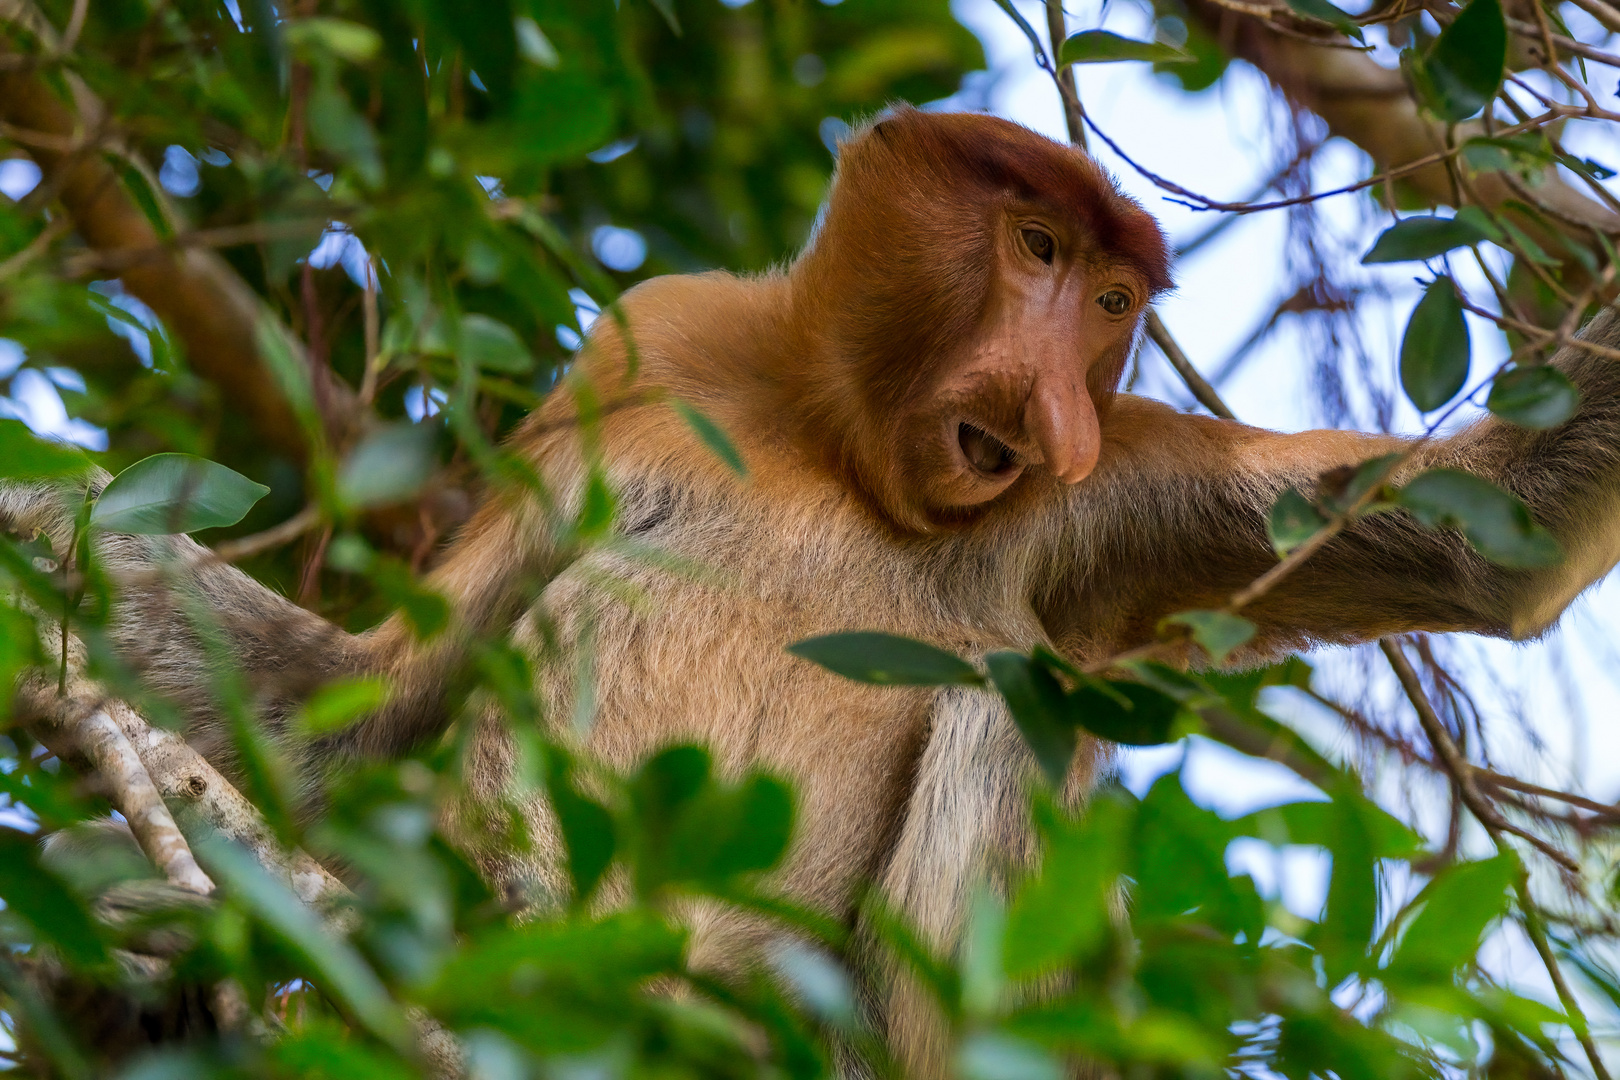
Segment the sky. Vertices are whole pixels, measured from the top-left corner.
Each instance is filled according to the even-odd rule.
[[[1458,636],[1447,645],[1479,695],[1493,754],[1531,780],[1578,789],[1606,802],[1620,795],[1620,585],[1609,581],[1585,594],[1546,640],[1525,646]],[[1289,122],[1257,72],[1237,62],[1213,89],[1192,96],[1142,63],[1077,66],[1080,95],[1093,119],[1142,165],[1214,199],[1246,199],[1292,154],[1284,138]],[[1289,266],[1290,222],[1283,213],[1245,215],[1176,266],[1177,289],[1159,304],[1160,314],[1194,363],[1209,377],[1299,283]],[[1342,281],[1371,291],[1354,317],[1351,337],[1365,354],[1365,372],[1347,362],[1350,408],[1363,425],[1378,421],[1367,384],[1393,391],[1400,332],[1419,292],[1417,264],[1362,268],[1357,259],[1390,218],[1365,196],[1342,196],[1320,203],[1308,237],[1343,267]],[[1126,751],[1119,761],[1121,780],[1138,793],[1177,765],[1193,799],[1231,816],[1292,799],[1322,797],[1290,772],[1199,739],[1172,747]],[[984,43],[990,74],[971,78],[955,104],[988,108],[1055,138],[1065,138],[1059,102],[1049,77],[1034,66],[1028,41],[992,0],[953,0],[953,11]],[[1240,419],[1290,432],[1323,425],[1314,382],[1316,343],[1285,321],[1218,388]],[[1325,897],[1326,858],[1310,848],[1273,850],[1257,842],[1235,845],[1229,861],[1300,916],[1315,916]],[[78,375],[66,369],[21,372],[0,408],[46,432],[101,448],[105,433],[67,416],[56,387],[74,388]],[[1338,649],[1315,653],[1319,687],[1348,699],[1381,702],[1390,715],[1411,719],[1385,667]],[[1182,245],[1216,223],[1216,215],[1179,206],[1099,142],[1092,150],[1129,192],[1160,219],[1174,242]],[[1551,987],[1526,941],[1504,931],[1486,949],[1490,970],[1527,992],[1552,1001]],[[1152,37],[1151,14],[1138,0],[1078,1],[1069,6],[1071,30],[1102,27],[1140,38]],[[1412,784],[1410,774],[1393,770],[1373,777],[1383,802],[1437,832],[1443,804],[1439,785]],[[1341,729],[1317,708],[1282,692],[1271,703],[1329,754],[1351,755]],[[1368,161],[1354,146],[1332,140],[1317,155],[1311,187],[1321,191],[1369,174]],[[1189,407],[1192,400],[1158,352],[1147,346],[1139,358],[1134,390]],[[1620,142],[1588,123],[1565,134],[1571,148],[1620,168]],[[353,275],[364,273],[364,254],[352,237],[334,229],[312,255],[319,265],[354,262]],[[165,158],[162,182],[178,195],[196,187],[196,160],[176,146]],[[1474,320],[1475,379],[1492,369],[1506,353],[1494,328]],[[0,160],[0,191],[19,198],[38,178],[31,164]],[[619,249],[640,239],[634,232],[607,226],[595,245],[605,262],[645,255]],[[1391,429],[1410,433],[1422,429],[1417,413],[1392,393]],[[147,320],[144,307],[109,283],[100,286],[112,302]],[[0,378],[22,363],[22,352],[0,338]],[[1582,13],[1566,4],[1565,15],[1585,41],[1599,40]],[[1019,4],[1033,25],[1046,25],[1040,6]],[[139,330],[124,326],[139,354],[150,347]],[[1374,31],[1378,59],[1390,64],[1394,54]],[[1459,264],[1456,276],[1467,287],[1483,280]],[[1489,843],[1474,835],[1472,852],[1485,855]],[[412,414],[434,412],[433,402],[422,401]]]

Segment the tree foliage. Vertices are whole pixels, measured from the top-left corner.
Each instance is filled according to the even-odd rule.
[[[1148,653],[1087,672],[1044,650],[959,658],[922,643],[857,631],[793,644],[803,658],[867,683],[959,687],[1004,698],[1043,771],[1030,796],[1043,853],[1036,869],[975,895],[961,948],[942,955],[873,895],[855,931],[781,898],[769,885],[795,830],[792,785],[762,771],[722,777],[703,747],[671,746],[625,775],[585,756],[534,700],[527,658],[504,641],[481,642],[467,714],[433,747],[327,779],[305,816],[283,747],[267,740],[225,656],[216,688],[263,850],[179,814],[210,896],[178,888],[123,836],[95,826],[119,803],[17,698],[0,744],[0,899],[0,1013],[17,1067],[60,1076],[430,1076],[451,1042],[472,1076],[827,1076],[842,1052],[895,1072],[856,986],[881,973],[852,969],[851,933],[869,934],[948,1019],[958,1073],[973,1080],[1051,1076],[1082,1059],[1134,1076],[1375,1077],[1560,1074],[1572,1068],[1569,1035],[1590,1045],[1591,1024],[1561,980],[1558,1007],[1497,986],[1479,967],[1480,942],[1505,920],[1522,926],[1550,963],[1620,1003],[1620,988],[1593,945],[1606,935],[1538,905],[1528,871],[1562,851],[1504,818],[1442,724],[1419,768],[1442,768],[1497,848],[1483,859],[1432,843],[1368,798],[1364,780],[1273,716],[1279,695],[1316,693],[1303,660],[1247,673],[1191,675]],[[114,478],[87,493],[66,550],[30,534],[0,537],[0,687],[98,685],[162,729],[175,710],[135,685],[108,649],[103,628],[116,588],[94,556],[95,532],[201,532],[223,557],[354,629],[400,607],[422,638],[443,632],[447,606],[418,580],[436,542],[466,516],[475,492],[539,485],[500,438],[559,382],[584,331],[633,283],[656,273],[769,267],[811,236],[842,132],[891,101],[944,99],[983,61],[977,42],[936,0],[684,1],[206,0],[0,0],[0,153],[41,166],[37,185],[0,205],[0,333],[22,356],[6,389],[48,377],[107,444],[89,455],[0,420],[0,479],[80,483],[93,462]],[[1447,139],[1438,162],[1376,162],[1390,196],[1434,205],[1427,167],[1448,175],[1455,214],[1402,217],[1365,257],[1430,265],[1400,356],[1401,385],[1425,414],[1453,408],[1471,373],[1466,311],[1485,312],[1515,334],[1514,364],[1487,378],[1489,409],[1527,428],[1555,427],[1577,407],[1573,386],[1540,363],[1582,312],[1613,297],[1613,230],[1572,226],[1499,177],[1594,178],[1598,167],[1563,151],[1551,120],[1458,127],[1498,108],[1506,74],[1574,69],[1557,7],[1506,14],[1496,0],[1437,6],[1439,34],[1408,18],[1407,100]],[[1405,512],[1427,527],[1459,529],[1486,556],[1509,566],[1543,566],[1561,553],[1515,498],[1471,475],[1436,469],[1396,486],[1394,456],[1277,502],[1270,525],[1284,573],[1359,514]],[[1153,61],[1192,93],[1218,79],[1233,52],[1265,66],[1256,36],[1343,46],[1402,14],[1303,0],[1235,25],[1195,1],[1162,0],[1153,14],[1174,40],[1139,41],[1093,27],[1054,42],[1007,4],[1054,77],[1069,63]],[[1108,785],[1075,814],[1055,794],[1083,738],[1141,746],[1199,737],[1284,764],[1321,794],[1231,820],[1193,803],[1173,771],[1140,797]],[[566,849],[566,880],[544,896],[494,896],[447,820],[462,803],[469,728],[490,702],[521,750],[516,788],[477,822],[499,851],[529,846],[517,801],[543,793]],[[682,916],[700,904],[747,912],[777,930],[758,967],[726,979],[691,965]],[[1302,918],[1231,864],[1241,846],[1326,851],[1333,864],[1322,911]],[[1165,620],[1162,643],[1222,660],[1254,632],[1241,612],[1263,589]],[[388,685],[366,679],[328,683],[302,706],[295,738],[337,733],[387,697]],[[1488,309],[1456,288],[1447,260],[1494,243],[1516,259]],[[611,542],[615,496],[599,473],[576,516],[550,523],[578,549]],[[270,851],[306,853],[346,874],[309,895]],[[689,402],[672,404],[708,447],[744,472],[726,433]],[[1385,643],[1397,673],[1412,673],[1405,644]],[[1422,718],[1426,688],[1402,678]]]

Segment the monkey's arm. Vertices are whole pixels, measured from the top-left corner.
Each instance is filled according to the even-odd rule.
[[[1455,531],[1426,529],[1403,511],[1360,518],[1243,612],[1259,629],[1248,658],[1257,659],[1315,642],[1350,643],[1408,630],[1469,631],[1522,639],[1547,629],[1572,599],[1620,560],[1620,364],[1571,346],[1553,360],[1582,389],[1582,403],[1574,418],[1552,431],[1532,432],[1492,418],[1420,448],[1396,482],[1441,465],[1477,473],[1516,493],[1561,543],[1567,556],[1559,566],[1537,571],[1507,570],[1487,562]],[[1277,563],[1265,529],[1272,501],[1290,484],[1310,493],[1322,472],[1407,447],[1401,439],[1327,431],[1282,435],[1209,418],[1183,415],[1157,403],[1122,396],[1108,420],[1100,469],[1069,492],[1064,564],[1050,593],[1036,600],[1056,640],[1069,651],[1092,660],[1153,639],[1159,619],[1178,610],[1221,607],[1238,591]],[[1606,311],[1582,335],[1607,347],[1620,347],[1620,317]]]

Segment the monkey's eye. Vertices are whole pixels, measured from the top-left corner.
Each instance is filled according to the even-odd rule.
[[[1110,290],[1097,298],[1098,304],[1108,313],[1112,315],[1122,315],[1131,307],[1131,298],[1121,290]]]
[[[959,425],[959,444],[966,459],[976,470],[989,475],[1003,475],[1017,465],[1016,455],[1008,446],[981,429],[966,423]]]
[[[1055,250],[1055,244],[1052,237],[1043,231],[1035,229],[1026,229],[1021,231],[1023,240],[1027,248],[1038,258],[1045,263],[1051,264]]]

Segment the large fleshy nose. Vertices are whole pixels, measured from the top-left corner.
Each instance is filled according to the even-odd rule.
[[[1026,433],[1040,446],[1045,465],[1064,482],[1072,484],[1085,478],[1094,470],[1100,453],[1100,425],[1094,405],[1083,381],[1075,372],[1059,371],[1039,375],[1025,407],[1024,422]]]

